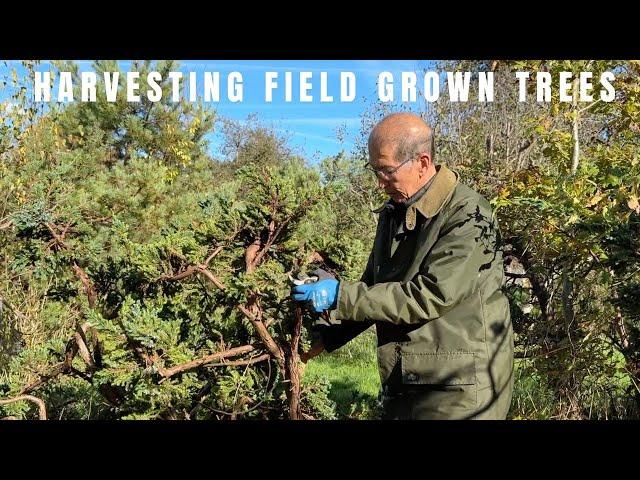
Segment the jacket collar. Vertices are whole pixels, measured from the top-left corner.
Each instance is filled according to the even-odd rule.
[[[431,184],[426,191],[418,200],[408,207],[405,216],[405,223],[408,230],[414,230],[416,223],[416,211],[418,211],[426,218],[430,218],[437,215],[451,196],[458,182],[459,176],[456,172],[451,170],[444,165],[436,166],[437,171]],[[381,213],[390,203],[390,199],[381,207],[375,210],[374,213]]]

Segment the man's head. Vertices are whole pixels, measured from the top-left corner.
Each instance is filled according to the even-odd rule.
[[[432,129],[419,116],[408,113],[395,113],[384,118],[372,130],[368,140],[369,160],[370,166],[376,171],[379,184],[394,201],[400,202],[416,193],[436,172],[433,161],[434,151],[434,146]]]

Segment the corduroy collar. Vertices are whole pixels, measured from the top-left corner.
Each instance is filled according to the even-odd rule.
[[[405,219],[405,223],[408,230],[414,230],[416,222],[416,210],[420,212],[425,218],[430,218],[437,214],[451,196],[458,182],[459,176],[457,173],[449,169],[444,165],[436,166],[437,171],[430,185],[421,197],[407,208]],[[386,207],[392,203],[389,199],[383,206],[373,211],[378,214]]]

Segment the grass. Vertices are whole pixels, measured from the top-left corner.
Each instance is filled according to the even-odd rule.
[[[529,361],[521,359],[516,359],[514,365],[514,373],[515,377],[513,394],[510,411],[506,419],[521,420],[529,419],[544,420],[551,419],[555,412],[555,399],[553,393],[546,385],[539,373],[532,369]]]
[[[310,378],[319,377],[327,380],[332,384],[328,397],[336,403],[337,415],[339,419],[376,419],[380,417],[380,409],[378,403],[378,395],[380,388],[380,380],[377,366],[375,330],[369,329],[341,348],[329,354],[324,353],[309,361],[304,374]]]

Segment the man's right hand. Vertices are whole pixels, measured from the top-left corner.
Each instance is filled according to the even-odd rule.
[[[325,348],[321,340],[313,344],[309,350],[300,354],[300,359],[303,363],[307,363],[307,361],[317,356],[325,350]]]
[[[318,277],[319,281],[323,280],[330,279],[336,280],[336,277],[332,274],[325,270],[321,268],[318,268],[312,272],[311,271],[311,275]]]
[[[333,310],[336,306],[337,298],[339,290],[339,281],[331,279],[321,280],[316,282],[299,285],[294,286],[292,290],[292,297],[295,301],[302,302],[308,302],[316,313],[322,313],[328,310]]]

